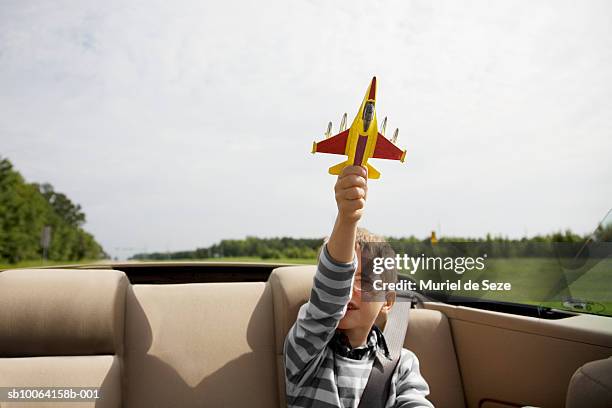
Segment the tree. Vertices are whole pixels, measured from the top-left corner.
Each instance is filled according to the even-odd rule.
[[[51,184],[26,183],[21,174],[14,169],[12,164],[8,159],[0,157],[0,261],[14,263],[24,260],[40,259],[41,253],[41,234],[45,226],[50,226],[52,230],[49,259],[61,261],[101,258],[106,255],[102,248],[91,235],[83,230],[82,226],[86,221],[80,205],[75,204],[63,193],[55,192]]]

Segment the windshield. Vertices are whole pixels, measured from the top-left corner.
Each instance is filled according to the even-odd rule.
[[[612,242],[612,208],[604,218],[594,231],[592,236],[592,240],[599,242]]]
[[[557,293],[553,293],[548,303],[561,308],[574,311],[609,315],[612,316],[612,210],[610,210],[588,238],[581,245],[575,256],[562,264],[563,274]]]
[[[438,239],[434,232],[428,241],[400,239],[392,241],[394,255],[389,261],[404,281],[413,281],[414,285],[400,289],[416,291],[440,301],[473,305],[485,303],[513,304],[533,306],[541,310],[559,309],[574,312],[612,316],[612,245],[610,232],[612,217],[609,213],[591,234],[582,237],[569,231],[530,238],[514,239],[489,236],[485,239],[444,238]]]

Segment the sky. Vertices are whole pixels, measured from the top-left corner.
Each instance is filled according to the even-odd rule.
[[[489,233],[511,237],[549,233],[569,228],[578,233],[589,233],[612,206],[612,6],[609,1],[301,1],[273,0],[265,2],[137,1],[47,1],[3,0],[0,4],[0,155],[8,158],[29,182],[47,182],[82,206],[87,218],[85,226],[111,256],[123,259],[137,252],[185,250],[208,246],[222,239],[256,236],[322,237],[330,233],[336,212],[333,189],[335,179],[326,169],[343,160],[342,156],[310,154],[312,141],[322,139],[328,121],[333,121],[335,131],[344,112],[353,120],[372,76],[378,76],[377,117],[388,116],[388,132],[399,127],[398,146],[407,149],[406,163],[372,160],[383,176],[368,183],[369,193],[362,225],[381,235],[427,237],[432,229],[442,236],[479,237]]]

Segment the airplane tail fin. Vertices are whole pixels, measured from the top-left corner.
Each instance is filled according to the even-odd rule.
[[[340,175],[343,169],[349,165],[349,160],[342,162],[329,168],[329,174],[336,175]]]
[[[366,164],[368,171],[368,179],[379,179],[380,177],[380,172],[368,163],[366,163]]]

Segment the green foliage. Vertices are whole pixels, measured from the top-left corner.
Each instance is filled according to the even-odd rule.
[[[498,258],[527,257],[553,257],[561,255],[568,256],[573,256],[577,254],[582,246],[586,242],[587,237],[575,234],[569,230],[565,230],[546,235],[538,235],[530,238],[524,237],[520,239],[511,239],[507,237],[487,235],[483,238],[451,237],[444,237],[439,239],[439,245],[432,247],[429,238],[421,240],[414,237],[404,238],[390,238],[389,241],[396,252],[405,253],[423,253],[430,254],[434,253],[440,256],[458,256],[458,254],[478,256],[484,253],[491,257]]]
[[[242,240],[228,239],[224,240],[207,248],[199,248],[193,251],[183,251],[168,253],[143,253],[134,255],[131,259],[143,260],[146,259],[152,260],[173,259],[197,259],[245,257],[256,257],[264,259],[313,259],[315,258],[319,248],[323,243],[323,239],[298,239],[286,237],[280,238],[259,238],[250,236]]]
[[[242,240],[230,239],[223,240],[211,246],[190,251],[145,253],[136,254],[130,259],[141,260],[165,260],[252,257],[266,259],[315,259],[319,249],[323,242],[323,238],[305,239],[284,237],[280,238],[260,238],[249,236]],[[530,257],[553,256],[559,253],[559,246],[553,247],[552,243],[564,243],[568,245],[562,247],[575,254],[586,238],[568,231],[520,239],[510,239],[506,237],[494,237],[489,234],[484,238],[464,238],[458,237],[442,238],[438,241],[442,244],[454,243],[459,246],[455,249],[468,256],[468,251],[473,251],[475,256],[485,253],[493,257]],[[387,239],[395,250],[405,253],[430,253],[433,249],[428,238],[421,239],[411,236],[402,238],[388,237]],[[452,255],[454,247],[446,245],[438,245],[435,249],[440,256],[440,251],[449,251],[448,255]],[[470,242],[470,246],[460,244]]]
[[[50,261],[75,261],[83,259],[97,259],[106,255],[101,247],[90,234],[84,231],[81,227],[85,222],[85,215],[81,210],[80,205],[74,205],[65,194],[55,192],[50,184],[26,183],[20,173],[15,170],[8,159],[0,157],[0,263],[15,263],[28,260],[40,259],[42,255],[41,238],[44,227],[51,226],[51,240],[47,255]]]

